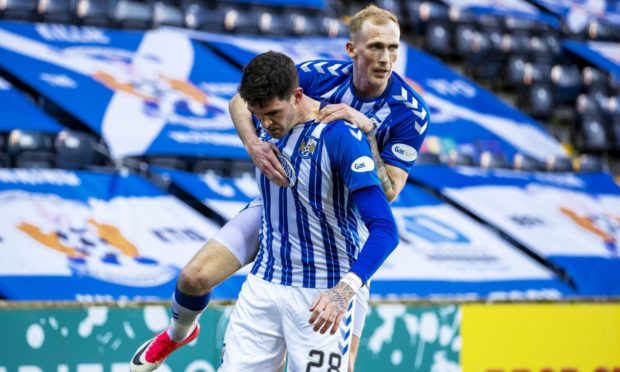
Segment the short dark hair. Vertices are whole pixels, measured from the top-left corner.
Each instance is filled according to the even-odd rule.
[[[278,52],[270,51],[258,55],[251,60],[244,68],[241,83],[238,89],[239,95],[248,105],[262,108],[268,106],[274,99],[287,100],[291,97],[293,90],[299,86],[297,70],[293,61],[286,55]]]

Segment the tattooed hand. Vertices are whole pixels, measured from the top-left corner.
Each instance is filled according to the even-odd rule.
[[[330,334],[335,334],[339,327],[340,323],[346,312],[350,302],[353,298],[356,292],[347,283],[339,282],[336,286],[320,294],[314,301],[309,310],[312,312],[308,322],[313,325],[313,331],[318,331],[323,335],[331,326]]]

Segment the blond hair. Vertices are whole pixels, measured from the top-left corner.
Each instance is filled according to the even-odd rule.
[[[357,12],[350,20],[348,26],[350,39],[353,39],[360,31],[365,21],[369,21],[377,25],[382,25],[391,21],[398,25],[399,25],[398,18],[388,10],[382,9],[372,4]]]

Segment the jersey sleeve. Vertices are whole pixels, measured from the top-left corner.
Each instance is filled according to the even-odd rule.
[[[348,188],[351,192],[355,190],[374,185],[382,186],[376,174],[375,165],[369,143],[366,137],[362,131],[353,125],[343,121],[339,121],[329,124],[330,128],[326,134],[326,148],[332,165],[335,165]]]
[[[380,155],[385,163],[402,169],[408,173],[418,157],[419,151],[426,135],[430,121],[430,111],[427,105],[420,99],[420,109],[416,115],[412,110],[406,110],[405,114],[395,119],[402,121],[390,127],[390,134],[389,138],[384,144]],[[425,118],[421,118],[422,114]]]
[[[312,96],[311,91],[313,86],[315,82],[316,74],[313,70],[301,67],[305,66],[312,61],[307,61],[297,65],[297,70],[299,81],[299,85],[303,90],[306,95]]]

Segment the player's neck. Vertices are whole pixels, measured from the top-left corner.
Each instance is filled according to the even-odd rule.
[[[295,120],[295,125],[302,124],[312,120],[316,119],[318,112],[320,108],[320,102],[309,97],[304,95],[301,100],[299,104],[299,108]]]
[[[385,81],[382,85],[377,86],[369,84],[371,83],[363,77],[353,77],[353,89],[356,96],[361,99],[365,100],[369,100],[377,98],[383,94],[387,87],[389,83],[389,79]]]

